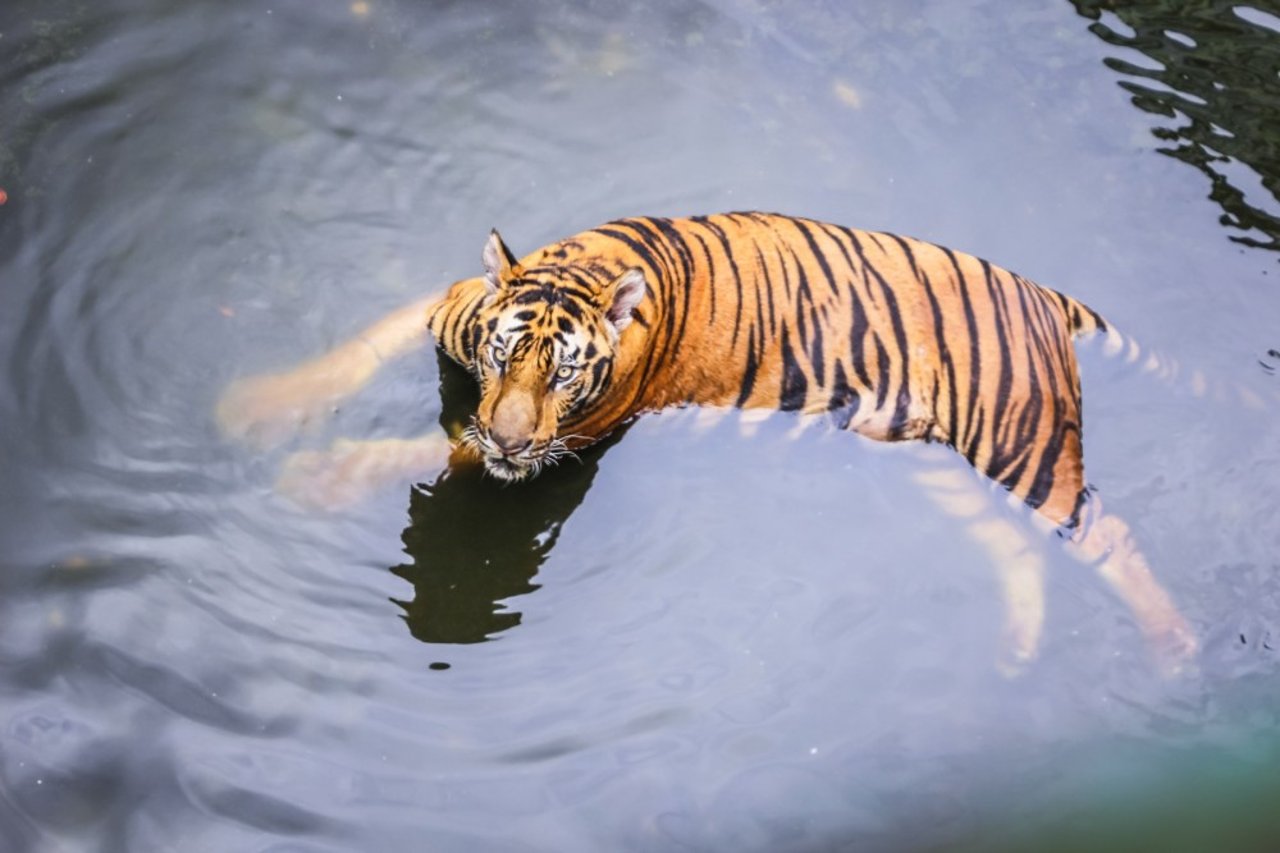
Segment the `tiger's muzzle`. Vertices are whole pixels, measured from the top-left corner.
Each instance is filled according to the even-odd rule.
[[[535,443],[530,439],[524,439],[514,446],[510,439],[501,439],[490,429],[486,429],[474,422],[463,432],[463,441],[481,454],[487,472],[500,480],[515,482],[534,476],[547,464],[554,464],[558,457],[553,451],[556,441]]]
[[[462,431],[461,442],[481,456],[487,472],[498,479],[508,482],[515,482],[535,476],[546,467],[558,464],[565,456],[577,459],[577,455],[569,449],[565,441],[555,437],[542,441],[524,440],[519,447],[504,446],[497,440],[491,427],[481,425],[478,418],[473,417],[471,424]]]

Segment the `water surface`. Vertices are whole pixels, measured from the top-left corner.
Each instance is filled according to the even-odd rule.
[[[1203,641],[1198,671],[1170,682],[1157,675],[1128,612],[1089,571],[1049,546],[1048,622],[1040,658],[1018,679],[996,672],[1002,607],[986,556],[913,488],[914,452],[818,431],[794,439],[782,417],[744,437],[732,418],[700,432],[687,412],[642,419],[622,438],[529,485],[504,490],[465,475],[386,488],[351,509],[321,514],[290,504],[271,489],[284,456],[337,439],[419,435],[466,408],[467,389],[428,352],[405,358],[326,423],[266,453],[223,440],[211,412],[227,381],[313,356],[421,293],[474,273],[491,226],[519,253],[616,216],[765,208],[910,234],[973,252],[1082,299],[1149,345],[1260,393],[1280,390],[1275,129],[1280,33],[1266,9],[1236,4],[1046,2],[712,3],[102,2],[15,1],[0,10],[0,482],[0,848],[7,850],[801,850],[1155,842],[1191,850],[1274,834],[1280,623],[1280,419],[1203,399],[1084,354],[1088,476],[1112,510],[1123,514]]]

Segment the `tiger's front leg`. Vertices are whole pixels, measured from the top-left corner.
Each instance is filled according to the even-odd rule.
[[[274,487],[275,491],[296,504],[309,509],[338,510],[357,504],[373,494],[398,482],[405,484],[430,478],[448,466],[457,466],[479,461],[463,451],[458,451],[443,432],[435,432],[409,439],[392,438],[371,440],[338,439],[326,450],[307,450],[295,452],[286,458]]]
[[[230,384],[216,403],[215,416],[222,435],[266,450],[280,444],[325,416],[329,410],[365,385],[378,369],[381,360],[376,351],[362,342],[357,341],[337,348],[316,359],[310,360],[287,371],[242,378]]]
[[[352,338],[321,355],[285,371],[242,378],[231,383],[224,391],[216,404],[215,416],[223,435],[264,449],[285,441],[302,428],[326,415],[331,408],[365,387],[384,363],[427,344],[426,313],[441,300],[438,295],[413,302],[390,313]]]

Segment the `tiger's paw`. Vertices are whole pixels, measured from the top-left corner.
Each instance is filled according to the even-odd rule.
[[[1037,656],[1043,631],[1045,613],[1042,564],[1036,556],[1017,550],[1012,558],[1006,558],[1000,566],[1004,583],[1005,619],[1001,640],[1000,653],[996,663],[997,670],[1006,677],[1015,677],[1023,673]]]
[[[1179,618],[1164,626],[1148,633],[1148,644],[1162,675],[1168,678],[1176,678],[1194,676],[1198,670],[1197,661],[1199,649],[1199,642],[1195,634],[1187,624]]]
[[[1038,652],[1038,638],[1030,639],[1024,636],[1020,637],[1006,630],[1002,643],[1000,652],[995,662],[995,666],[998,672],[1005,677],[1011,679],[1021,676],[1035,659]]]

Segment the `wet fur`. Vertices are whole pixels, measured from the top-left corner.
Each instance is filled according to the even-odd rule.
[[[685,403],[830,413],[839,425],[879,440],[922,439],[944,443],[1056,524],[1074,524],[1084,495],[1079,379],[1071,339],[1075,334],[1107,327],[1099,315],[1072,299],[975,257],[909,238],[773,214],[736,213],[684,219],[638,218],[618,220],[563,240],[517,260],[494,233],[485,252],[486,276],[458,282],[428,316],[429,326],[445,352],[472,371],[481,385],[481,404],[462,441],[486,459],[490,472],[508,479],[530,476],[641,412]],[[641,298],[618,305],[627,277],[643,281]],[[557,387],[553,372],[570,361],[577,371],[572,385]],[[529,440],[525,450],[506,454],[495,439],[495,425],[510,442]],[[491,357],[495,340],[512,353],[501,367]]]

